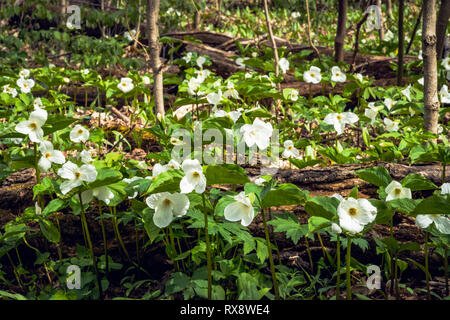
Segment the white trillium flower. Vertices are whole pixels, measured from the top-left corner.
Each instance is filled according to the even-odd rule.
[[[24,69],[20,71],[19,74],[20,78],[21,78],[25,79],[29,77],[30,73],[31,72],[27,69]]]
[[[235,88],[233,83],[231,82],[227,82],[227,89],[224,94],[224,97],[227,98],[231,97],[235,99],[239,99],[239,94],[237,90]]]
[[[237,221],[241,221],[242,226],[246,226],[250,225],[254,217],[254,209],[249,198],[245,196],[245,192],[243,191],[233,198],[237,201],[226,206],[224,210],[224,216],[226,220],[234,222]]]
[[[298,100],[299,94],[297,90],[292,90],[291,92],[290,90],[289,96],[291,100],[292,101],[294,102]]]
[[[181,166],[180,165],[176,160],[171,159],[167,165],[166,166],[167,170],[173,170],[180,169]]]
[[[51,166],[52,163],[63,164],[64,164],[66,160],[64,156],[61,151],[55,150],[53,148],[53,144],[49,141],[42,141],[39,147],[39,151],[41,152],[42,156],[38,162],[38,166],[40,170],[45,172],[49,170]]]
[[[87,164],[92,164],[94,160],[93,159],[90,152],[86,151],[87,150],[83,150],[78,154],[78,158],[81,159],[82,163]]]
[[[66,77],[64,77],[63,80],[64,83],[69,84],[70,82],[70,78]]]
[[[287,159],[290,158],[298,158],[299,156],[299,151],[295,148],[293,143],[292,140],[286,140],[284,143],[284,147],[285,149],[282,154],[283,157]]]
[[[450,57],[446,57],[446,58],[442,60],[441,65],[442,66],[444,67],[446,71],[450,71]]]
[[[158,163],[154,165],[152,169],[152,175],[151,180],[154,181],[158,176],[160,174],[167,171],[168,169],[164,166]]]
[[[383,107],[384,106],[380,106],[376,107],[374,102],[372,102],[368,104],[368,108],[366,109],[365,110],[365,116],[371,119],[371,124],[375,124],[374,123],[379,112]]]
[[[258,178],[253,182],[258,186],[264,186],[267,181],[263,178],[259,177],[260,178]]]
[[[147,76],[143,76],[142,79],[142,81],[144,85],[150,85],[150,78]]]
[[[392,31],[388,30],[387,31],[385,34],[385,38],[384,40],[388,42],[393,40],[394,39],[394,35]]]
[[[411,101],[411,93],[410,89],[411,85],[407,85],[409,86],[400,92],[407,97],[408,101]]]
[[[384,122],[385,125],[388,132],[395,132],[399,130],[399,122],[390,120],[389,118],[384,118],[383,122]]]
[[[342,200],[339,205],[337,211],[339,218],[339,224],[342,229],[352,234],[361,232],[364,228],[364,226],[374,221],[377,213],[377,209],[366,199],[355,199],[351,197],[350,198]]]
[[[189,52],[181,59],[185,60],[186,63],[189,63],[191,61],[193,53],[191,52]]]
[[[34,108],[39,108],[43,107],[43,104],[41,98],[40,99],[39,97],[35,99],[33,104],[34,106]]]
[[[412,199],[412,194],[410,189],[402,186],[398,181],[393,180],[385,189],[385,191],[387,194],[386,201],[389,201],[395,199],[400,199],[404,198],[408,199]]]
[[[289,61],[285,58],[284,57],[279,60],[279,66],[283,73],[284,75],[289,69]]]
[[[291,15],[292,18],[295,19],[299,18],[301,16],[300,12],[292,12]]]
[[[246,67],[244,62],[246,62],[244,61],[249,59],[245,57],[244,58],[240,57],[239,57],[235,60],[235,62],[239,67],[244,68]]]
[[[102,186],[97,188],[91,189],[84,191],[81,195],[83,205],[84,204],[91,202],[94,197],[101,201],[105,202],[105,204],[109,205],[110,201],[114,198],[114,193],[106,186]]]
[[[44,133],[42,127],[47,120],[47,113],[44,109],[36,108],[30,115],[29,119],[21,122],[16,125],[15,130],[20,133],[28,135],[31,141],[39,143],[42,142],[43,137]]]
[[[89,131],[81,125],[78,124],[71,130],[70,135],[70,139],[72,142],[79,143],[81,142],[84,143],[88,140],[89,136]]]
[[[15,88],[11,88],[9,85],[5,85],[4,87],[3,85],[3,93],[7,93],[11,95],[12,97],[16,97],[17,95],[17,90]]]
[[[20,88],[23,93],[28,93],[32,91],[30,90],[34,87],[35,83],[33,79],[29,79],[19,78],[16,82],[17,86]]]
[[[97,172],[94,166],[87,164],[85,164],[80,167],[68,160],[58,171],[58,175],[63,178],[67,180],[62,183],[60,187],[61,191],[63,195],[67,193],[71,190],[81,185],[83,181],[87,182],[91,182],[95,181],[97,176]]]
[[[197,76],[197,80],[200,82],[198,83],[203,83],[207,78],[210,74],[211,72],[209,70],[205,69],[203,71],[203,69],[201,70],[196,70],[195,73]]]
[[[171,194],[168,192],[163,192],[161,193],[153,194],[149,196],[146,200],[147,205],[151,208],[155,210],[153,217],[153,221],[156,226],[160,228],[167,227],[172,221],[174,217],[180,217],[185,215],[190,205],[190,201],[186,195],[177,193]]]
[[[450,104],[450,94],[448,90],[448,86],[447,85],[443,85],[440,90],[439,95],[441,99],[441,103],[444,104]]]
[[[416,220],[415,221],[416,225],[423,229],[427,228],[433,223],[440,233],[445,234],[450,234],[450,220],[447,216],[443,215],[435,214],[420,214],[416,216]]]
[[[235,111],[227,112],[223,110],[219,110],[214,113],[214,117],[227,117],[231,119],[234,123],[239,119],[242,114],[240,111]]]
[[[422,50],[419,50],[418,58],[419,60],[423,60],[423,55],[421,54],[423,54]]]
[[[396,102],[397,101],[394,101],[390,98],[386,98],[384,101],[384,105],[386,106],[389,111],[395,106]]]
[[[338,135],[342,134],[344,130],[346,124],[351,124],[357,122],[359,119],[357,115],[351,112],[344,112],[342,113],[331,113],[326,116],[323,121],[327,124],[333,125]]]
[[[363,75],[359,73],[358,72],[355,76],[355,77],[359,82],[363,82]]]
[[[90,73],[89,69],[85,68],[87,69],[84,69],[80,72],[84,75],[88,75]]]
[[[450,183],[444,183],[441,187],[441,193],[442,195],[446,194],[450,194]]]
[[[421,85],[424,86],[424,77],[421,78],[416,81]]]
[[[308,83],[318,84],[321,80],[321,73],[320,75],[321,70],[320,68],[313,66],[311,66],[309,71],[305,71],[303,75],[303,80]]]
[[[198,91],[200,87],[201,82],[199,78],[194,78],[193,76],[188,82],[188,93],[191,95],[199,95],[200,93],[200,91]]]
[[[206,188],[206,178],[203,172],[202,167],[197,159],[191,160],[186,158],[183,162],[181,167],[185,174],[180,183],[180,187],[181,193],[189,193],[195,190],[195,192],[200,194],[204,192]]]
[[[260,150],[265,150],[269,146],[271,137],[272,137],[273,131],[272,125],[270,123],[266,123],[256,118],[252,124],[245,124],[240,128],[240,132],[243,133],[244,139],[248,147],[251,147],[256,144]]]
[[[206,62],[206,58],[202,56],[201,56],[197,58],[196,62],[198,67],[201,69],[203,68],[203,64]]]
[[[206,97],[207,101],[215,107],[219,104],[222,99],[222,91],[219,89],[217,93],[209,93]]]
[[[132,31],[131,29],[131,32],[126,31],[125,33],[124,31],[124,36],[129,42],[133,41],[135,36],[136,36],[137,32],[134,28]]]
[[[126,93],[132,90],[134,87],[132,80],[133,79],[131,79],[127,77],[123,77],[125,78],[121,78],[119,85],[118,83],[118,87],[122,92]]]
[[[40,215],[42,214],[42,210],[38,203],[39,202],[35,202],[35,213],[36,215]]]
[[[331,71],[332,75],[331,80],[335,82],[339,82],[342,83],[346,81],[346,75],[342,72],[338,66],[333,66],[331,69]]]
[[[341,228],[338,224],[334,223],[332,223],[331,227],[331,231],[336,234],[340,234],[342,233],[342,229]]]

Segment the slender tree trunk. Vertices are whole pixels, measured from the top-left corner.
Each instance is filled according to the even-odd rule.
[[[339,62],[344,60],[344,44],[346,32],[347,9],[347,0],[339,0],[339,5],[338,22],[336,35],[335,40],[335,62]]]
[[[380,9],[380,27],[379,32],[380,44],[384,39],[384,30],[383,17],[382,4],[381,0],[377,0],[376,4]]]
[[[406,50],[405,55],[408,55],[410,49],[414,41],[415,36],[419,25],[422,18],[423,12],[423,5],[420,10],[417,18],[416,21],[412,34],[410,41]]]
[[[404,65],[403,67],[404,49],[404,22],[403,24],[404,16],[404,0],[399,0],[399,5],[398,26],[398,60],[397,85],[400,86],[402,85],[403,71]]]
[[[194,23],[193,25],[195,31],[199,30],[200,26],[200,14],[198,10],[196,10],[194,14],[193,21],[194,19]]]
[[[147,30],[150,48],[151,58],[151,66],[153,71],[154,83],[153,87],[154,95],[155,106],[156,112],[164,116],[165,112],[163,94],[163,75],[162,64],[160,59],[160,55],[161,45],[159,41],[159,34],[158,23],[160,0],[147,0]]]
[[[441,0],[441,6],[439,12],[436,28],[437,44],[437,58],[439,59],[443,58],[443,51],[446,35],[446,31],[448,23],[450,16],[450,0]]]
[[[388,18],[391,19],[392,19],[392,2],[391,0],[387,0],[386,2],[387,14]]]
[[[267,26],[270,40],[272,44],[274,53],[275,63],[275,76],[278,77],[279,73],[279,57],[278,55],[276,42],[273,35],[269,13],[268,4],[268,0],[264,0],[264,6],[266,21]]]
[[[436,43],[436,0],[424,0],[422,43],[424,75],[424,129],[433,133],[437,133],[438,116],[440,105],[438,98],[437,88],[438,88],[437,66]]]

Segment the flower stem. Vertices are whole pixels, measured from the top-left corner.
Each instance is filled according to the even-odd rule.
[[[266,242],[269,258],[270,267],[271,271],[275,294],[276,300],[280,300],[279,292],[278,289],[278,285],[275,270],[272,251],[268,229],[264,212],[264,210],[261,211],[264,226]]]
[[[205,195],[203,192],[202,196],[204,213],[205,231],[206,250],[207,258],[208,281],[208,300],[212,300],[212,271],[211,254],[210,241],[208,231],[208,220]]]
[[[99,290],[99,298],[102,299],[103,297],[103,293],[100,276],[98,270],[94,252],[87,223],[85,212],[82,201],[81,193],[78,194],[80,203],[81,211],[81,215],[82,227],[84,228],[87,240],[91,254],[93,265],[97,280],[97,282]]]
[[[338,233],[337,238],[337,246],[336,250],[337,258],[336,256],[337,262],[337,274],[336,291],[336,300],[340,300],[340,277],[341,279],[340,272],[341,267],[340,254],[340,236]]]
[[[307,236],[305,236],[305,242],[307,250],[307,252],[309,260],[311,271],[312,273],[313,271],[313,264],[312,257]]]
[[[109,262],[107,246],[107,242],[106,233],[103,220],[103,217],[101,217],[100,222],[102,233],[103,241],[104,251],[106,266],[106,271],[108,274],[109,270]],[[102,205],[99,199],[98,203],[99,211],[99,216],[102,216]]]
[[[352,300],[351,278],[350,269],[351,248],[351,238],[349,237],[347,237],[347,245],[346,264],[346,271],[347,291],[347,300]]]
[[[431,298],[430,292],[429,277],[429,268],[428,249],[429,233],[427,230],[425,240],[425,253],[424,251],[425,257],[425,271],[426,281],[427,295],[427,299],[430,300]]]

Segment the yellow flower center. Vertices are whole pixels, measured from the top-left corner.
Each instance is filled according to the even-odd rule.
[[[163,203],[165,206],[169,206],[171,203],[172,202],[168,199],[164,199]]]
[[[201,175],[197,172],[194,172],[193,175],[194,178],[197,178]]]
[[[353,216],[357,215],[358,211],[358,209],[356,208],[350,208],[349,211],[349,215],[352,216]]]
[[[45,158],[47,158],[51,157],[51,155],[48,151],[45,155]]]
[[[25,83],[22,85],[26,88],[28,86],[27,83]]]
[[[342,119],[342,115],[338,114],[340,115],[337,115],[337,119],[340,120]]]
[[[81,135],[83,132],[83,131],[84,130],[80,129],[76,132]]]
[[[309,74],[312,76],[310,77],[315,77],[315,74],[313,73]]]
[[[78,179],[81,177],[81,173],[80,172],[76,172],[75,174],[75,178]]]
[[[30,123],[29,127],[30,125],[30,128],[35,129],[38,127],[36,122],[31,122],[33,123]]]
[[[394,192],[396,195],[400,195],[402,191],[400,188],[396,188]]]

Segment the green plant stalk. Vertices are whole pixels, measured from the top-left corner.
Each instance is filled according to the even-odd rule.
[[[23,287],[22,280],[21,282],[20,277],[17,271],[17,269],[10,255],[9,256],[9,252],[6,252],[6,254],[11,265],[13,269],[13,272],[15,276],[16,280],[21,288],[24,289]]]
[[[274,243],[277,254],[278,260],[278,264],[281,265],[282,265],[280,252],[275,235],[275,234],[273,230],[273,226],[270,226],[269,229],[272,239]],[[268,209],[270,221],[271,220],[273,219],[271,210],[270,208]]]
[[[172,248],[172,252],[176,255],[173,258],[175,259],[178,254],[176,249],[174,237],[173,230],[171,225],[170,224],[168,228],[169,230],[170,244]],[[176,265],[176,270],[179,271],[180,271],[179,261],[174,261]]]
[[[94,270],[96,275],[98,287],[99,287],[99,296],[101,300],[103,297],[103,293],[100,276],[98,270],[96,262],[95,254],[94,253],[92,244],[88,227],[85,212],[83,206],[82,200],[81,193],[78,194],[80,203],[81,211],[81,217],[82,225],[85,230],[85,232],[89,247],[93,264]]]
[[[347,237],[347,245],[346,264],[346,272],[347,292],[347,300],[352,300],[352,296],[351,279],[350,269],[351,249],[351,238],[349,237]]]
[[[323,241],[319,232],[315,233],[317,234],[319,242],[321,246],[322,251],[324,259],[326,259],[326,250],[324,246]]]
[[[444,251],[444,268],[445,278],[445,282],[446,290],[445,288],[446,296],[450,295],[449,294],[448,277],[448,248],[446,247]]]
[[[336,252],[337,258],[336,256],[337,262],[337,272],[336,291],[336,300],[340,300],[340,277],[341,279],[340,272],[341,267],[340,248],[340,236],[338,233],[337,238],[337,245]]]
[[[430,300],[431,298],[430,292],[429,277],[429,266],[428,249],[429,233],[428,231],[426,232],[424,253],[425,255],[425,271],[426,281],[427,295],[427,299]]]
[[[57,246],[58,255],[61,265],[62,263],[62,254],[61,245],[62,241],[61,239],[62,237],[60,235],[60,240],[58,241]],[[57,226],[59,234],[61,235],[61,231],[59,219],[56,213],[55,215],[55,219],[57,223]]]
[[[34,143],[34,154],[35,162],[36,180],[37,184],[40,184],[41,182],[40,171],[38,165],[38,158],[37,143]],[[39,207],[43,209],[43,203],[41,194],[39,194],[37,200]]]
[[[124,244],[123,240],[119,231],[117,217],[117,213],[115,205],[113,208],[114,215],[113,222],[113,227],[116,234],[117,239],[128,260],[132,263],[132,261],[126,248]]]
[[[205,233],[206,249],[207,259],[208,281],[208,300],[212,300],[212,270],[211,255],[210,240],[208,232],[208,220],[205,195],[206,194],[202,193],[203,207],[204,211]]]
[[[103,217],[101,217],[100,222],[102,232],[103,242],[104,251],[106,267],[106,271],[108,274],[109,270],[109,260],[108,255],[107,242],[106,233],[104,225]],[[99,214],[99,216],[102,216],[102,206],[100,200],[98,200]]]
[[[270,266],[274,288],[276,300],[280,300],[280,296],[279,293],[277,280],[276,276],[275,269],[272,252],[268,228],[264,212],[264,210],[261,210],[261,213],[263,221],[265,233],[266,243],[267,248],[268,252]]]
[[[305,242],[307,250],[308,257],[309,259],[311,270],[312,273],[313,271],[313,266],[312,257],[310,249],[308,240],[306,234],[305,237]]]

